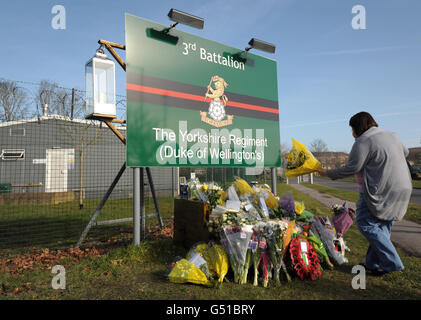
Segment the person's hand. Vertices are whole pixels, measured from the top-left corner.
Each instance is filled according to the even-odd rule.
[[[320,175],[321,176],[327,176],[327,170],[326,169],[322,169],[317,171]]]

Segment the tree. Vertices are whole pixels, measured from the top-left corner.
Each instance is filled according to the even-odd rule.
[[[311,152],[328,152],[328,149],[327,144],[321,139],[319,138],[314,140],[310,143],[309,148]]]
[[[38,110],[38,114],[43,114],[42,107],[46,104],[48,105],[49,113],[54,114],[61,115],[67,117],[79,118],[83,116],[84,107],[85,103],[78,90],[73,90],[73,91],[59,87],[56,83],[44,80],[39,84],[36,100]]]
[[[94,146],[102,137],[104,133],[94,120],[74,122],[71,116],[73,113],[73,118],[81,117],[85,103],[84,99],[75,94],[75,97],[73,107],[74,109],[72,113],[72,94],[64,89],[56,88],[54,95],[54,100],[52,112],[63,116],[63,124],[62,129],[70,138],[71,142],[79,161],[79,206],[81,210],[83,207],[84,189],[85,189],[83,176],[86,162],[94,150]]]
[[[79,206],[81,210],[83,208],[84,188],[84,183],[83,176],[85,165],[85,163],[91,154],[94,149],[93,147],[101,138],[103,134],[101,127],[97,125],[91,120],[86,122],[86,124],[82,126],[77,125],[79,124],[72,123],[70,118],[66,116],[65,123],[66,123],[63,128],[65,132],[69,135],[72,144],[78,157],[79,163],[79,184],[80,188],[79,195]],[[92,133],[92,127],[95,130]]]
[[[43,115],[43,106],[46,105],[50,108],[53,106],[55,99],[56,91],[58,87],[57,83],[50,82],[46,80],[42,80],[39,85],[38,90],[35,97],[35,102],[37,109],[38,116],[39,115]]]
[[[27,102],[27,95],[23,88],[17,86],[16,82],[5,80],[0,80],[0,121],[6,122],[7,121],[12,121],[22,119],[26,116],[28,111]]]

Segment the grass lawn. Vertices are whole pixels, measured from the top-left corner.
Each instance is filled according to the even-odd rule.
[[[352,176],[340,179],[335,180],[337,181],[352,182],[356,183],[356,180],[354,175]],[[421,189],[421,180],[412,180],[413,188]],[[329,180],[331,179],[327,177],[317,176],[318,178],[327,179],[325,180]]]
[[[356,182],[355,175],[347,177],[341,179],[337,179],[336,181],[353,182],[355,183]],[[316,177],[327,180],[330,180],[330,178],[322,176],[317,175],[319,176]]]
[[[399,251],[406,271],[389,274],[383,277],[373,277],[367,274],[366,290],[352,290],[351,282],[354,276],[351,271],[352,267],[364,259],[368,244],[354,225],[344,236],[350,251],[347,255],[349,263],[324,272],[321,279],[314,281],[304,281],[294,278],[291,283],[284,283],[278,286],[270,282],[269,288],[255,287],[251,284],[239,285],[226,281],[220,289],[208,288],[191,284],[172,284],[165,277],[169,265],[177,255],[185,256],[185,250],[173,246],[171,237],[162,237],[158,239],[145,241],[139,247],[129,246],[118,247],[108,250],[102,255],[83,258],[76,262],[66,259],[59,262],[66,268],[66,290],[55,290],[51,288],[52,272],[41,265],[35,267],[34,271],[24,271],[19,274],[13,274],[4,269],[0,270],[0,299],[151,299],[170,300],[187,299],[249,300],[272,299],[330,299],[334,300],[349,299],[421,299],[421,268],[420,259],[408,256]],[[292,192],[295,200],[304,201],[308,210],[319,215],[331,215],[330,210],[311,198],[284,184],[278,184],[278,195]],[[228,280],[233,278],[228,274]]]
[[[0,256],[5,253],[21,253],[25,251],[31,251],[33,247],[64,248],[75,244],[98,206],[102,199],[84,199],[84,208],[80,210],[78,201],[53,205],[49,204],[31,205],[0,205]],[[132,217],[133,213],[132,207],[133,199],[128,197],[121,199],[109,199],[98,216],[97,221],[111,220]],[[110,225],[94,226],[88,234],[86,241],[98,241],[106,239],[123,232],[131,232],[133,223],[121,223],[116,225]],[[162,218],[167,219],[173,216],[173,197],[159,197],[158,202]],[[145,198],[145,212],[148,214],[156,212],[152,198]],[[156,217],[147,218],[147,223],[153,223],[157,221]]]
[[[357,202],[359,198],[359,193],[350,191],[343,190],[315,184],[302,184],[308,187],[317,190],[323,193],[329,194],[338,198],[354,202]],[[421,224],[421,205],[409,204],[407,212],[404,218],[408,220],[416,222]]]

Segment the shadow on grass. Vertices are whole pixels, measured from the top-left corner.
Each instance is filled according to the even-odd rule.
[[[100,199],[86,199],[84,208],[80,210],[78,202],[61,204],[17,205],[0,205],[0,254],[7,253],[20,253],[29,251],[33,249],[45,248],[56,249],[75,245],[99,204]],[[121,199],[109,199],[96,220],[100,221],[132,217],[132,199],[123,198]],[[122,233],[132,233],[132,222],[98,226],[92,227],[88,234],[87,242],[105,241]],[[158,199],[162,219],[169,217],[173,215],[173,199],[162,197]],[[154,212],[155,208],[152,199],[147,197],[145,203],[146,214]],[[147,218],[146,224],[157,221],[156,216],[152,219]]]
[[[2,238],[0,249],[8,251],[14,251],[31,247],[56,249],[75,245],[85,227],[89,220],[88,218],[50,217],[44,217],[40,218],[29,218],[4,221],[0,221],[0,230],[2,230],[1,238]],[[96,226],[92,228],[88,234],[87,241],[100,241],[115,236],[124,232],[130,232],[132,228],[127,224],[123,225],[116,225]]]

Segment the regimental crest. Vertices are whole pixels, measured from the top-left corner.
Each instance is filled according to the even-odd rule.
[[[223,93],[228,84],[222,77],[216,75],[211,77],[205,96],[205,103],[210,98],[209,108],[207,113],[202,111],[200,112],[202,121],[216,127],[221,127],[226,126],[232,124],[233,115],[226,115],[225,108],[228,101],[227,96]],[[209,114],[210,118],[207,118]]]

